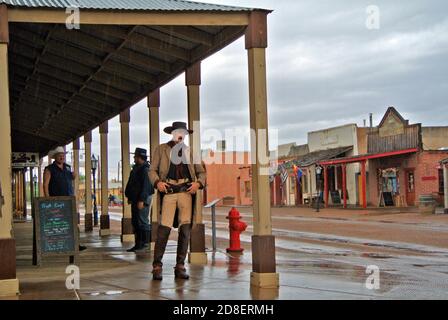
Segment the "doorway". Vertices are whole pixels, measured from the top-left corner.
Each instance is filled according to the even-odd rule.
[[[406,192],[406,201],[408,206],[415,206],[415,180],[414,169],[406,169],[405,172]]]

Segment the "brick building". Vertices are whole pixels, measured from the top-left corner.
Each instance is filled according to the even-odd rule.
[[[207,173],[207,186],[204,191],[203,202],[208,203],[216,199],[224,199],[217,205],[251,205],[252,203],[250,161],[250,152],[221,151],[208,151],[207,154],[203,155],[203,159]]]
[[[348,164],[359,163],[361,167],[360,171],[355,173],[356,177],[355,182],[359,198],[358,204],[364,207],[370,206],[414,206],[418,204],[419,197],[423,195],[431,195],[441,204],[443,200],[443,173],[440,161],[448,156],[448,127],[424,127],[420,124],[411,124],[401,116],[395,108],[390,106],[377,127],[372,127],[367,134],[367,153],[350,157],[329,159],[319,162],[328,173],[329,168],[341,168],[344,173]],[[327,186],[324,198],[327,206],[330,200],[328,196],[329,191]],[[324,180],[329,180],[328,176],[324,173]],[[344,198],[344,193],[340,196]]]

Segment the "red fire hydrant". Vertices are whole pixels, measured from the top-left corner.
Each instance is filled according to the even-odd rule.
[[[247,229],[247,225],[244,221],[240,221],[241,217],[239,211],[234,208],[233,207],[230,211],[228,216],[225,218],[229,220],[230,245],[229,249],[228,247],[226,252],[241,252],[244,250],[241,246],[240,239],[240,234]]]

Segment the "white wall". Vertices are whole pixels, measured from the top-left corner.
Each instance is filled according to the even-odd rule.
[[[353,146],[352,151],[348,152],[347,156],[359,155],[358,147],[357,132],[357,127],[355,123],[341,126],[317,131],[309,132],[308,135],[308,143],[310,152],[348,146]],[[356,173],[360,171],[360,165],[357,163],[347,165],[347,186],[349,198],[348,200],[348,204],[356,204],[357,193],[356,186]],[[315,178],[313,178],[313,193],[317,192],[316,189]],[[310,168],[314,173],[314,165]]]

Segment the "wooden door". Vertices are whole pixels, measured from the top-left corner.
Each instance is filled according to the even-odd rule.
[[[407,169],[406,171],[405,169],[406,197],[406,201],[408,206],[414,206],[415,204],[415,177],[414,170],[412,169]]]

